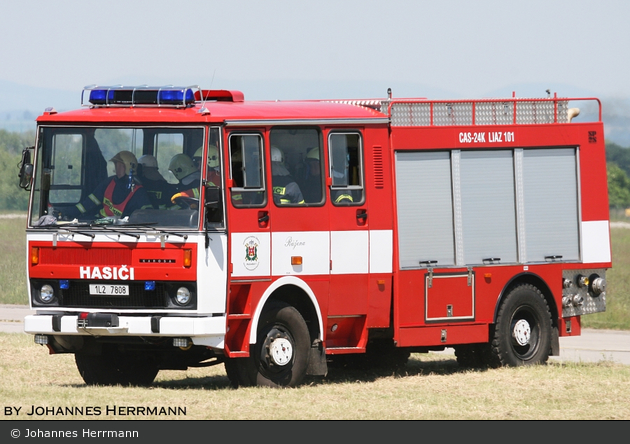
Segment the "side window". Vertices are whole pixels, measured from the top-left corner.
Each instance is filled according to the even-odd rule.
[[[275,204],[280,206],[303,205],[322,205],[324,200],[324,176],[320,161],[322,157],[320,129],[312,127],[310,128],[273,128],[270,133],[272,177],[273,194]]]
[[[229,136],[230,160],[230,176],[233,181],[233,185],[230,191],[232,204],[236,207],[255,206],[263,205],[265,202],[264,197],[265,193],[263,175],[263,144],[262,137],[258,134],[234,134]]]
[[[50,189],[49,198],[51,203],[68,202],[78,202],[81,197],[81,183],[82,157],[84,137],[80,134],[58,134],[53,136],[52,141],[52,155],[50,173]]]
[[[334,205],[355,205],[362,204],[364,200],[362,145],[360,133],[331,133],[329,136],[329,146],[330,176],[332,180],[332,184],[330,190],[330,199]]]

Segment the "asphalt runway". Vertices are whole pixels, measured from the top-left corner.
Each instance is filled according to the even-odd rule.
[[[581,337],[560,337],[560,356],[551,357],[550,361],[600,362],[607,361],[630,365],[630,331],[583,329]],[[23,321],[25,316],[34,312],[26,306],[12,305],[0,305],[0,332],[23,333]],[[454,354],[453,348],[449,348],[439,353]]]

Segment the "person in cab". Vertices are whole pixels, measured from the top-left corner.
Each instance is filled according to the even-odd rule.
[[[138,179],[137,175],[138,167],[138,162],[135,155],[129,151],[119,151],[110,161],[114,163],[115,174],[102,181],[88,197],[74,207],[67,209],[63,219],[102,217],[113,217],[122,218],[128,216],[134,211],[140,209],[152,208],[152,204],[146,191]]]
[[[139,167],[139,177],[142,184],[146,190],[155,209],[166,209],[172,206],[171,198],[177,191],[176,185],[168,182],[159,171],[157,159],[153,155],[147,154],[142,156],[138,159]]]
[[[197,209],[199,205],[200,189],[201,173],[191,158],[185,154],[182,153],[174,155],[169,164],[169,171],[176,177],[179,182],[178,191],[171,196],[171,202],[177,206],[172,209]]]
[[[284,156],[282,152],[279,148],[272,146],[271,151],[272,173],[272,185],[274,202],[278,205],[283,205],[296,204],[300,205],[305,203],[300,187],[284,165]]]
[[[314,147],[307,150],[305,161],[306,166],[304,175],[299,183],[306,203],[318,203],[322,201],[322,170],[320,160],[319,147]]]
[[[209,145],[208,150],[207,172],[206,179],[207,186],[212,186],[219,187],[221,183],[220,166],[219,152],[215,145]],[[199,147],[192,158],[193,162],[199,171],[201,171],[202,163],[203,148]]]
[[[208,222],[219,222],[222,218],[222,210],[220,189],[221,185],[220,160],[218,148],[213,143],[208,146],[206,170],[206,178],[205,182],[206,190],[206,208],[208,212],[207,216]],[[202,163],[203,147],[199,147],[192,158],[193,162],[198,170],[202,171],[203,161]]]

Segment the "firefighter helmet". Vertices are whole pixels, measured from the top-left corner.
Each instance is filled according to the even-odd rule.
[[[315,160],[319,161],[319,151],[318,147],[316,147],[309,149],[307,152],[306,159],[309,160]]]
[[[283,162],[284,160],[284,156],[281,150],[275,146],[271,146],[271,161],[274,162]]]
[[[179,180],[181,180],[187,176],[198,170],[190,157],[185,154],[176,154],[171,160],[169,165],[169,169],[175,177]]]
[[[158,168],[158,166],[157,159],[152,155],[148,154],[142,156],[138,159],[138,163],[142,165],[147,168]]]
[[[219,157],[218,148],[214,145],[210,144],[208,150],[208,168],[217,168],[219,165]],[[203,154],[203,147],[198,148],[193,156],[193,161],[199,165],[201,164],[201,158]]]
[[[128,151],[121,151],[109,160],[115,162],[123,163],[125,166],[125,176],[130,174],[134,175],[137,173],[138,165],[138,161],[136,157],[132,152]]]
[[[232,152],[231,157],[232,162],[238,162],[242,163],[242,150],[241,148],[237,148],[236,150]]]

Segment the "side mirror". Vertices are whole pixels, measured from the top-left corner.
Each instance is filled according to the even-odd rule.
[[[212,223],[221,222],[222,218],[222,206],[221,202],[222,190],[220,187],[210,186],[205,186],[205,200],[204,204],[206,212],[205,215],[206,223]]]
[[[18,175],[19,179],[19,186],[25,190],[29,191],[32,183],[33,171],[33,165],[31,159],[31,153],[34,149],[34,147],[28,147],[23,150],[22,155],[22,159],[19,165],[20,171]]]
[[[220,202],[221,198],[221,190],[219,187],[211,186],[207,186],[205,190],[205,208],[216,208]]]

